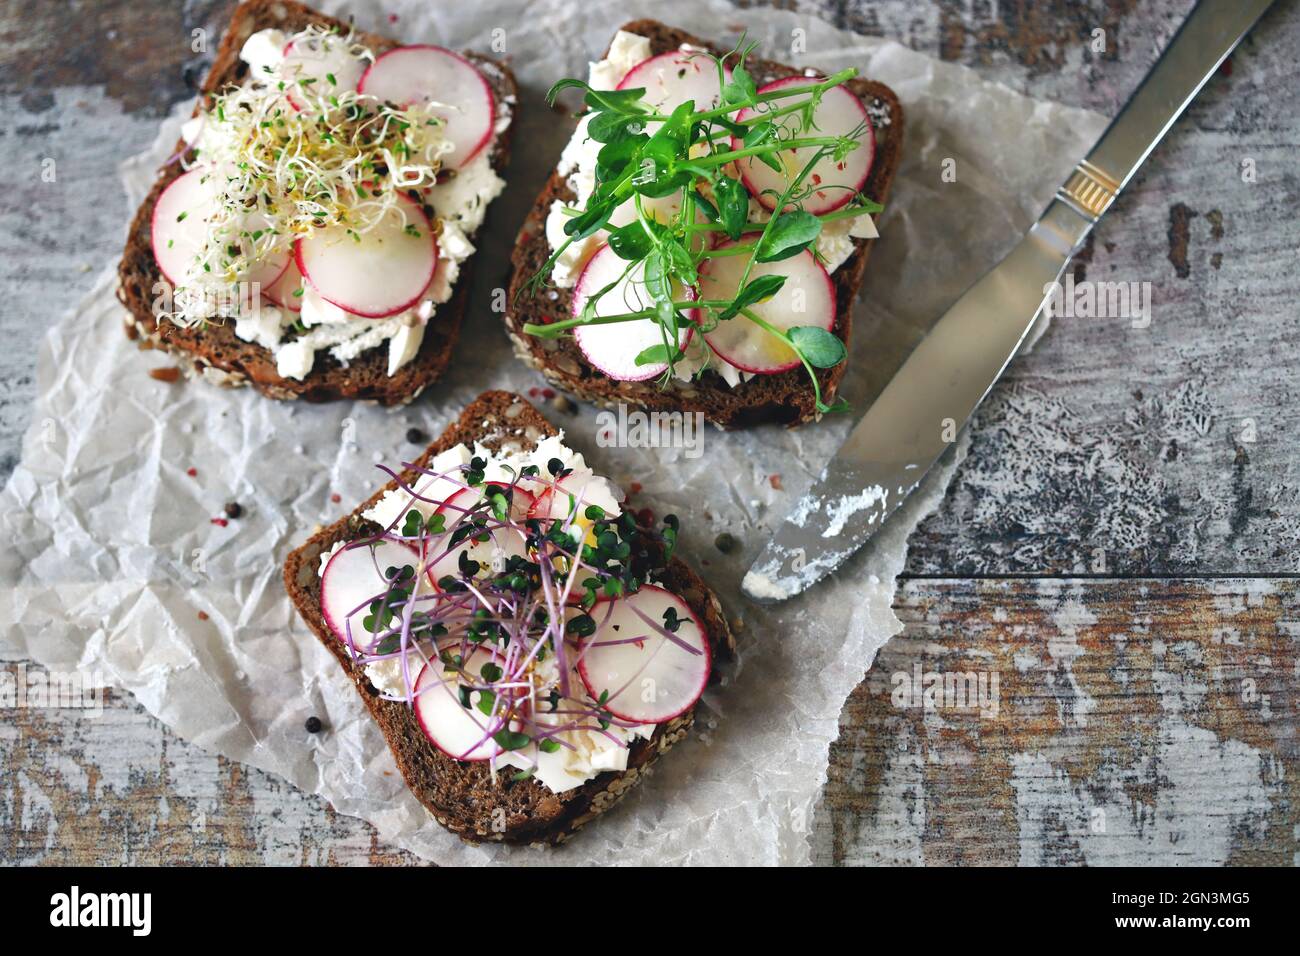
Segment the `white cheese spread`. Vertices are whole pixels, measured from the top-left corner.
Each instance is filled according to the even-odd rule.
[[[547,241],[553,253],[565,243],[564,225],[572,217],[572,209],[583,207],[594,190],[598,154],[603,145],[587,136],[588,117],[584,116],[579,122],[557,165],[557,170],[575,196],[574,206],[555,199],[548,211],[545,227]],[[631,68],[652,55],[649,38],[620,30],[616,35],[605,58],[590,64],[588,85],[597,90],[613,90]],[[871,215],[864,214],[852,219],[833,220],[824,224],[816,243],[816,253],[829,273],[834,273],[855,251],[854,239],[878,236]],[[753,377],[754,373],[741,371],[728,363],[716,360],[701,336],[695,335],[685,350],[685,357],[674,364],[674,377],[681,381],[691,381],[704,367],[712,368],[732,387]],[[607,237],[607,232],[601,231],[581,241],[570,243],[553,265],[550,280],[558,288],[572,288],[590,258]],[[750,221],[764,221],[771,215],[752,199]]]
[[[558,459],[565,469],[573,469],[567,480],[582,488],[583,503],[599,505],[611,517],[621,513],[622,492],[616,485],[591,471],[581,454],[564,445],[563,433],[540,440],[533,449],[515,454],[492,454],[479,444],[472,449],[462,443],[435,456],[412,490],[389,490],[361,516],[385,527],[399,525],[409,511],[416,510],[426,517],[434,513],[439,503],[462,489],[461,468],[477,456],[487,462],[483,473],[487,481],[508,482],[526,466],[535,465],[544,473],[552,459]],[[626,770],[630,744],[638,738],[651,738],[657,725],[620,726],[626,722],[611,721],[606,729],[573,729],[557,735],[566,745],[547,753],[533,744],[517,751],[506,751],[497,758],[497,765],[533,771],[537,780],[557,794],[578,787],[601,772]],[[408,689],[400,656],[369,663],[364,667],[368,679],[383,695],[406,699]],[[574,667],[568,680],[570,698],[559,697],[553,710],[545,708],[531,717],[542,728],[573,721],[564,713],[594,705],[585,695],[584,686]],[[561,687],[559,669],[553,654],[542,654],[533,667],[533,679],[540,699],[546,700],[551,690]],[[407,673],[414,682],[425,662],[425,655],[413,648],[407,655]],[[322,576],[331,557],[345,546],[340,542],[321,555],[319,572]],[[429,501],[415,500],[412,491]]]
[[[491,166],[492,143],[468,163],[425,192],[425,200],[433,209],[439,224],[437,265],[434,277],[420,301],[406,311],[377,320],[356,316],[321,298],[304,279],[294,300],[301,305],[301,313],[263,303],[241,302],[234,316],[236,337],[272,351],[279,376],[300,381],[312,372],[320,352],[325,351],[344,366],[372,348],[387,348],[387,375],[391,377],[415,358],[423,341],[426,326],[435,314],[437,306],[449,301],[462,263],[476,251],[470,239],[482,224],[488,205],[504,190],[505,182]],[[285,34],[270,28],[251,34],[239,53],[255,78],[278,69],[284,58]],[[184,140],[197,148],[200,156],[227,153],[232,145],[221,140],[229,128],[199,115],[186,122],[182,130]],[[507,130],[511,119],[511,102],[498,101],[494,137]]]

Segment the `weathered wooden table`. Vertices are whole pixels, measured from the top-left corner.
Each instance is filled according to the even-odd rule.
[[[895,607],[906,625],[847,704],[814,839],[821,861],[847,863],[1296,863],[1300,833],[1300,778],[1295,681],[1300,671],[1300,462],[1295,377],[1300,341],[1298,256],[1300,8],[1280,2],[1176,128],[1077,259],[1076,276],[1152,283],[1153,318],[1144,330],[1125,320],[1059,319],[1033,353],[1014,366],[975,421],[972,449],[943,506],[916,534]],[[127,214],[114,164],[151,142],[160,115],[191,91],[190,30],[221,25],[230,0],[176,2],[0,4],[0,295],[0,479],[12,472],[34,394],[33,353],[48,318],[90,285],[90,272],[117,252]],[[379,843],[366,823],[336,815],[322,801],[178,740],[129,699],[111,694],[103,718],[86,721],[67,711],[9,711],[0,725],[0,861],[90,863],[414,862]],[[887,36],[1032,94],[1114,113],[1191,6],[1190,0],[1059,0],[995,4],[940,0],[839,0],[806,7],[843,26]],[[891,701],[897,678],[921,672],[996,674],[1001,683],[996,713],[908,708]],[[57,161],[59,188],[42,184],[42,162]],[[1089,50],[1096,29],[1105,30],[1106,52]]]

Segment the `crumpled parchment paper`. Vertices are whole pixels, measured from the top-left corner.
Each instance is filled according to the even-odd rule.
[[[754,608],[739,593],[740,578],[766,537],[842,440],[853,419],[843,415],[791,432],[769,427],[731,435],[707,429],[701,450],[598,448],[595,412],[547,413],[599,470],[625,485],[640,482],[637,504],[683,517],[682,551],[716,587],[730,614],[743,619],[740,660],[707,696],[696,729],[622,805],[556,851],[468,847],[440,828],[406,790],[379,733],[335,663],[299,621],[281,587],[281,561],[316,526],[347,512],[383,480],[375,462],[395,463],[418,453],[403,437],[413,424],[435,434],[483,388],[535,388],[543,382],[515,361],[489,302],[504,277],[514,232],[568,137],[570,124],[544,106],[541,95],[561,76],[582,76],[621,22],[650,15],[705,36],[729,40],[745,27],[772,58],[834,70],[850,65],[893,86],[905,104],[906,148],[856,317],[853,365],[843,393],[859,409],[867,405],[926,327],[1021,235],[1104,124],[1096,114],[1036,101],[895,44],[839,31],[807,15],[694,1],[497,3],[323,4],[331,12],[355,13],[359,25],[411,41],[487,50],[503,41],[522,85],[511,183],[481,237],[467,326],[449,376],[407,409],[386,410],[361,404],[293,405],[199,383],[167,386],[145,375],[165,358],[138,350],[123,336],[110,265],[90,295],[52,328],[38,356],[39,398],[20,464],[0,499],[0,522],[8,545],[0,554],[0,629],[11,648],[52,669],[99,672],[189,741],[286,778],[377,826],[382,838],[439,863],[807,863],[810,825],[843,704],[887,639],[901,628],[890,606],[911,529],[937,504],[963,447],[958,445],[869,546],[827,583],[777,609]],[[125,187],[138,202],[174,143],[185,107],[164,125],[153,149],[124,166]],[[724,530],[740,539],[738,552],[723,556],[711,543]],[[225,528],[211,522],[232,499],[245,513]],[[329,732],[310,737],[302,726],[312,713],[324,719]]]

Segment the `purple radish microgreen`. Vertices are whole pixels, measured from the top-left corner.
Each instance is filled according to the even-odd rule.
[[[484,727],[484,737],[503,752],[554,753],[567,746],[560,737],[566,727],[608,732],[617,720],[607,709],[609,693],[596,700],[564,678],[559,687],[535,686],[533,668],[555,658],[567,671],[599,629],[601,619],[592,609],[600,596],[634,595],[667,567],[678,529],[677,519],[668,516],[660,533],[642,525],[629,511],[615,515],[568,492],[559,483],[574,473],[560,458],[549,461],[545,470],[529,465],[507,480],[485,480],[489,462],[477,456],[467,464],[437,477],[477,491],[470,505],[451,519],[441,510],[427,517],[414,504],[421,499],[399,475],[400,488],[411,493],[411,505],[387,528],[370,527],[346,548],[376,548],[387,541],[399,544],[424,557],[376,568],[385,588],[358,607],[365,633],[347,642],[354,660],[361,665],[392,659],[430,661],[453,687],[456,701]],[[471,556],[468,545],[504,534],[517,535],[526,543],[522,551],[490,565]],[[431,564],[459,548],[454,571],[433,584],[430,573]],[[561,517],[548,508],[544,518],[532,514],[541,498],[569,502]],[[417,679],[419,664],[410,675],[406,702],[418,707]],[[556,715],[562,724],[538,723],[532,713]],[[675,630],[682,619],[665,614],[666,627]],[[575,538],[574,524],[584,532]]]

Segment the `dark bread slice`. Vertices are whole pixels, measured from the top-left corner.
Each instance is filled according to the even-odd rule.
[[[552,174],[519,234],[512,258],[513,271],[505,320],[516,354],[560,389],[603,407],[625,402],[650,410],[699,412],[725,429],[770,422],[793,426],[817,417],[813,390],[803,367],[773,375],[758,375],[732,389],[711,369],[691,383],[674,382],[665,390],[653,382],[623,382],[612,380],[589,364],[570,336],[556,341],[528,335],[521,330],[526,322],[555,321],[571,316],[572,290],[546,287],[531,295],[525,288],[528,279],[540,269],[551,253],[545,234],[545,222],[553,200],[572,203],[576,198],[558,171]],[[876,155],[863,192],[869,198],[884,205],[900,160],[903,135],[903,112],[895,93],[882,83],[857,78],[845,85],[865,103],[876,132]],[[856,250],[833,275],[838,315],[832,331],[849,345],[852,326],[852,307],[861,283],[873,240],[854,239]],[[699,38],[648,18],[626,23],[621,29],[649,38],[653,55],[675,50],[685,42],[718,55],[727,52]],[[774,79],[803,74],[802,69],[767,60],[751,59],[746,66],[760,85]],[[817,371],[824,399],[830,403],[848,366],[846,361],[832,369]]]
[[[657,728],[651,740],[636,740],[631,746],[627,771],[605,771],[580,787],[556,795],[534,779],[512,782],[510,772],[500,773],[494,782],[485,762],[461,763],[440,752],[424,737],[412,710],[405,702],[384,700],[322,618],[318,569],[320,556],[338,541],[351,540],[381,530],[360,515],[398,483],[390,482],[347,516],[314,534],[307,542],[289,554],[284,567],[284,584],[300,615],[349,676],[385,736],[409,789],[441,824],[468,842],[496,841],[517,844],[557,844],[619,800],[658,757],[686,735],[694,719],[693,709]],[[557,430],[522,397],[505,391],[488,391],[471,403],[414,464],[422,468],[437,454],[462,442],[472,447],[476,440],[492,450],[530,447]],[[716,596],[689,566],[674,556],[660,582],[686,600],[703,623],[716,658],[730,656],[735,643]],[[409,485],[417,475],[409,469],[401,477]],[[504,821],[504,830],[493,825]]]
[[[387,406],[409,402],[442,374],[449,362],[465,314],[474,258],[463,263],[450,300],[437,307],[416,357],[391,377],[387,376],[387,345],[367,350],[345,366],[327,352],[318,352],[312,372],[302,380],[281,378],[270,350],[236,337],[232,322],[185,329],[154,317],[151,307],[156,283],[164,280],[153,257],[149,226],[153,207],[163,189],[183,172],[177,162],[165,168],[132,222],[119,271],[118,297],[128,311],[126,332],[144,348],[160,348],[177,356],[187,371],[224,386],[250,385],[271,398],[321,402],[342,399],[369,399]],[[201,91],[205,97],[246,78],[248,66],[238,58],[244,41],[256,31],[273,27],[292,34],[314,24],[348,30],[348,24],[290,0],[247,0],[235,9]],[[511,70],[500,62],[471,53],[466,53],[488,80],[499,103],[517,104],[517,87]],[[512,126],[498,135],[489,160],[499,173],[508,164]],[[374,34],[357,31],[357,38],[378,52],[399,45],[396,41]]]

